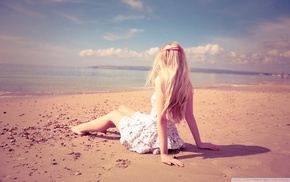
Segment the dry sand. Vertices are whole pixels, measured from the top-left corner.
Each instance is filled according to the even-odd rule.
[[[152,90],[128,92],[59,96],[44,98],[20,98],[0,101],[0,181],[105,181],[199,181],[211,181],[220,182],[229,181],[233,178],[290,178],[290,86],[284,85],[265,85],[259,86],[243,87],[243,90],[196,89],[194,97],[194,111],[203,141],[209,141],[220,146],[222,150],[217,152],[197,149],[193,139],[185,123],[178,125],[179,133],[186,143],[186,149],[181,151],[175,151],[171,153],[184,163],[185,167],[179,168],[162,164],[158,155],[148,154],[138,154],[127,150],[120,144],[118,131],[111,128],[106,135],[99,133],[94,135],[81,137],[74,135],[70,130],[70,126],[89,121],[114,109],[120,105],[124,104],[134,109],[149,113],[151,108],[150,101]]]

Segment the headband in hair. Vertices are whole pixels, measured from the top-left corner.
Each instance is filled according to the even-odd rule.
[[[178,51],[181,51],[181,48],[179,47],[170,47],[165,49],[167,51],[175,50]]]

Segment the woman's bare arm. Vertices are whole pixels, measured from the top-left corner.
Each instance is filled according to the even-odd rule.
[[[180,167],[184,166],[183,165],[179,160],[173,158],[168,155],[168,144],[167,125],[167,121],[165,113],[162,113],[164,105],[165,97],[163,93],[161,88],[161,84],[159,78],[156,78],[155,83],[156,104],[157,116],[157,126],[158,138],[160,145],[160,149],[161,161],[166,164],[170,165],[174,165]]]
[[[190,130],[197,146],[198,148],[207,149],[215,150],[219,150],[219,147],[210,143],[205,143],[201,141],[199,130],[197,125],[196,120],[193,113],[193,94],[189,94],[191,95],[188,101],[187,102],[186,109],[185,118],[188,124]]]

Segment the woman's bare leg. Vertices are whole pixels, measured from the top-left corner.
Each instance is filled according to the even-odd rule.
[[[87,123],[84,123],[74,127],[72,127],[72,130],[73,132],[82,136],[86,134],[88,132],[105,132],[108,128],[117,127],[118,127],[121,119],[124,115],[124,114],[119,111],[119,110],[115,110],[103,116],[91,121]]]

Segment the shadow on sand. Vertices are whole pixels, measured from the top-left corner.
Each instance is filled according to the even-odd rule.
[[[211,158],[222,158],[229,157],[244,156],[260,154],[270,152],[271,150],[267,148],[259,146],[254,146],[238,144],[226,145],[217,145],[220,147],[220,151],[214,151],[210,150],[198,149],[195,145],[188,143],[186,143],[184,149],[178,150],[169,150],[169,153],[172,154],[182,153],[182,155],[177,157],[179,159],[185,159],[197,157],[203,157],[204,159]],[[106,134],[102,133],[92,133],[87,135],[92,139],[99,138],[100,138],[112,140],[119,140],[120,138],[120,133],[116,131],[107,131]]]
[[[99,132],[91,133],[86,134],[86,136],[87,136],[92,139],[99,138],[101,138],[111,140],[119,140],[120,138],[120,133],[116,131],[106,131],[106,133]]]
[[[243,156],[259,154],[270,152],[271,150],[267,148],[259,146],[250,146],[238,144],[226,145],[219,145],[219,146],[221,150],[219,151],[215,151],[199,149],[194,145],[187,143],[185,149],[179,151],[186,155],[178,156],[178,159],[184,159],[198,157],[202,157],[206,159],[209,158],[223,158],[228,157]],[[186,153],[190,152],[190,154]]]

